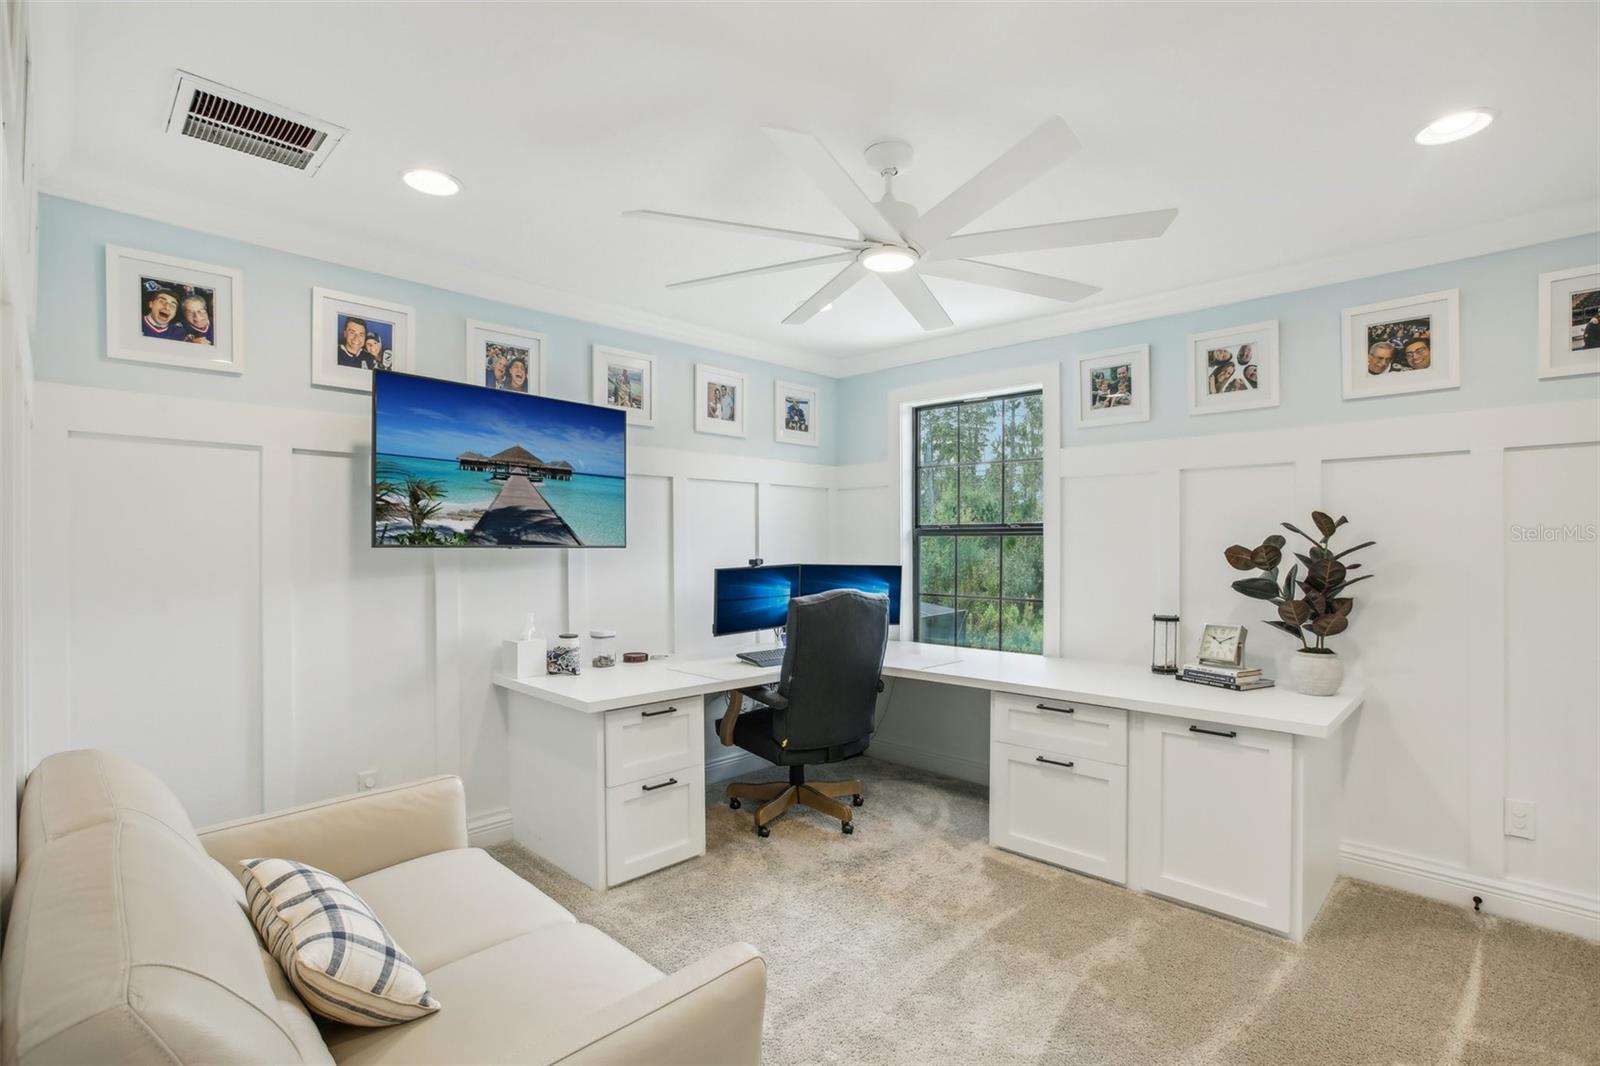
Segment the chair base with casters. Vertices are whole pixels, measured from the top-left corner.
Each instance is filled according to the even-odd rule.
[[[762,837],[770,836],[769,824],[798,803],[840,820],[842,833],[853,834],[852,808],[864,805],[863,787],[859,779],[806,782],[803,765],[789,766],[789,782],[750,783],[738,782],[728,785],[726,792],[731,810],[741,809],[744,800],[761,803],[754,815],[756,832]]]

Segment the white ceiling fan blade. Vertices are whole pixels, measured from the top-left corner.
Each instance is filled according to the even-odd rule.
[[[865,276],[866,270],[857,262],[852,262],[843,269],[787,317],[782,322],[787,325],[798,325],[807,322],[824,308]]]
[[[966,259],[920,263],[918,270],[927,274],[1069,302],[1080,300],[1101,291],[1100,287],[1007,267]]]
[[[885,273],[879,275],[893,294],[924,330],[929,331],[950,327],[953,323],[948,314],[920,276],[910,270],[896,273]]]
[[[962,258],[1103,244],[1151,238],[1163,235],[1177,215],[1177,209],[1158,210],[985,232],[948,237],[936,247],[937,258]]]
[[[914,228],[914,237],[929,250],[1062,162],[1082,146],[1061,116],[1053,116],[1036,130],[1006,152],[921,217]]]
[[[855,252],[841,252],[823,256],[703,277],[670,283],[666,287],[670,289],[678,289],[780,272],[828,263],[842,262],[855,259]]]
[[[764,131],[775,144],[811,177],[823,193],[857,228],[866,239],[882,243],[899,244],[904,238],[855,183],[821,142],[813,134],[771,127],[765,127]]]
[[[642,218],[724,229],[748,234],[820,245],[831,246],[859,251],[868,247],[870,243],[859,240],[748,224],[744,223],[649,210],[631,210],[623,213],[623,217]]]

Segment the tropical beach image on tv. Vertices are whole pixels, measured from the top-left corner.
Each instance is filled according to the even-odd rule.
[[[471,547],[622,547],[626,546],[625,411],[392,372],[373,375],[373,542],[374,546]]]

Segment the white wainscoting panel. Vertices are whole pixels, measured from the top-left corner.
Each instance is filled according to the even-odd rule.
[[[1163,603],[1160,585],[1160,557],[1166,541],[1160,523],[1159,480],[1151,472],[1102,476],[1086,475],[1063,477],[1061,494],[1062,566],[1062,655],[1125,662],[1149,662],[1153,631],[1151,615],[1176,610],[1176,604]]]
[[[828,562],[831,530],[829,502],[830,489],[823,487],[771,484],[763,487],[760,499],[760,556],[770,563]]]
[[[261,802],[261,455],[258,449],[177,442],[156,438],[73,434],[66,440],[67,469],[57,473],[75,487],[54,534],[64,540],[68,563],[68,656],[75,669],[71,697],[72,743],[114,748],[149,767],[180,792],[197,823],[255,813]]]
[[[672,478],[663,476],[630,475],[627,482],[628,547],[621,550],[599,550],[585,553],[590,627],[614,629],[618,635],[618,650],[669,651],[672,646],[673,614],[673,527]]]
[[[1535,839],[1506,838],[1507,877],[1600,896],[1600,773],[1596,773],[1596,753],[1600,751],[1600,539],[1600,445],[1578,444],[1558,447],[1511,449],[1505,453],[1505,517],[1507,524],[1507,586],[1515,592],[1507,601],[1507,798],[1536,803]]]
[[[757,555],[757,484],[748,482],[722,481],[692,477],[685,480],[683,505],[692,535],[685,546],[686,563],[679,585],[680,602],[676,637],[679,654],[722,647],[733,648],[749,644],[753,638],[746,634],[713,638],[711,631],[713,616],[713,570],[720,567],[744,566]]]
[[[291,535],[293,687],[292,764],[294,800],[305,802],[356,790],[355,772],[377,769],[381,787],[432,774],[435,766],[433,619],[434,593],[430,550],[422,549],[374,551],[370,545],[369,454],[296,451],[291,457]]]
[[[899,554],[897,502],[899,491],[884,480],[874,485],[841,487],[835,491],[831,541],[831,558],[838,562],[863,563],[880,563],[895,559]],[[881,464],[872,464],[871,472],[880,476],[884,473]]]
[[[1357,723],[1346,781],[1346,837],[1363,843],[1462,866],[1469,858],[1469,801],[1470,671],[1473,654],[1503,654],[1503,649],[1472,649],[1468,621],[1479,602],[1473,579],[1481,561],[1472,558],[1470,529],[1475,503],[1471,457],[1464,452],[1338,461],[1323,466],[1326,510],[1350,517],[1347,540],[1377,539],[1378,543],[1354,556],[1373,577],[1350,590],[1357,601],[1348,633],[1335,642],[1351,668],[1366,677],[1367,699]]]

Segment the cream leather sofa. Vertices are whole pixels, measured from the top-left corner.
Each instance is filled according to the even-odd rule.
[[[51,757],[34,769],[21,801],[18,877],[0,968],[0,1061],[7,1063],[759,1063],[765,988],[765,963],[749,945],[730,945],[669,976],[568,912],[467,842],[462,788],[458,778],[442,777],[196,831],[172,793],[154,776],[125,759],[104,752],[76,751]],[[254,856],[292,857],[335,873],[367,901],[424,973],[443,1010],[391,1029],[366,1029],[314,1022],[260,944],[242,907],[236,862]]]

